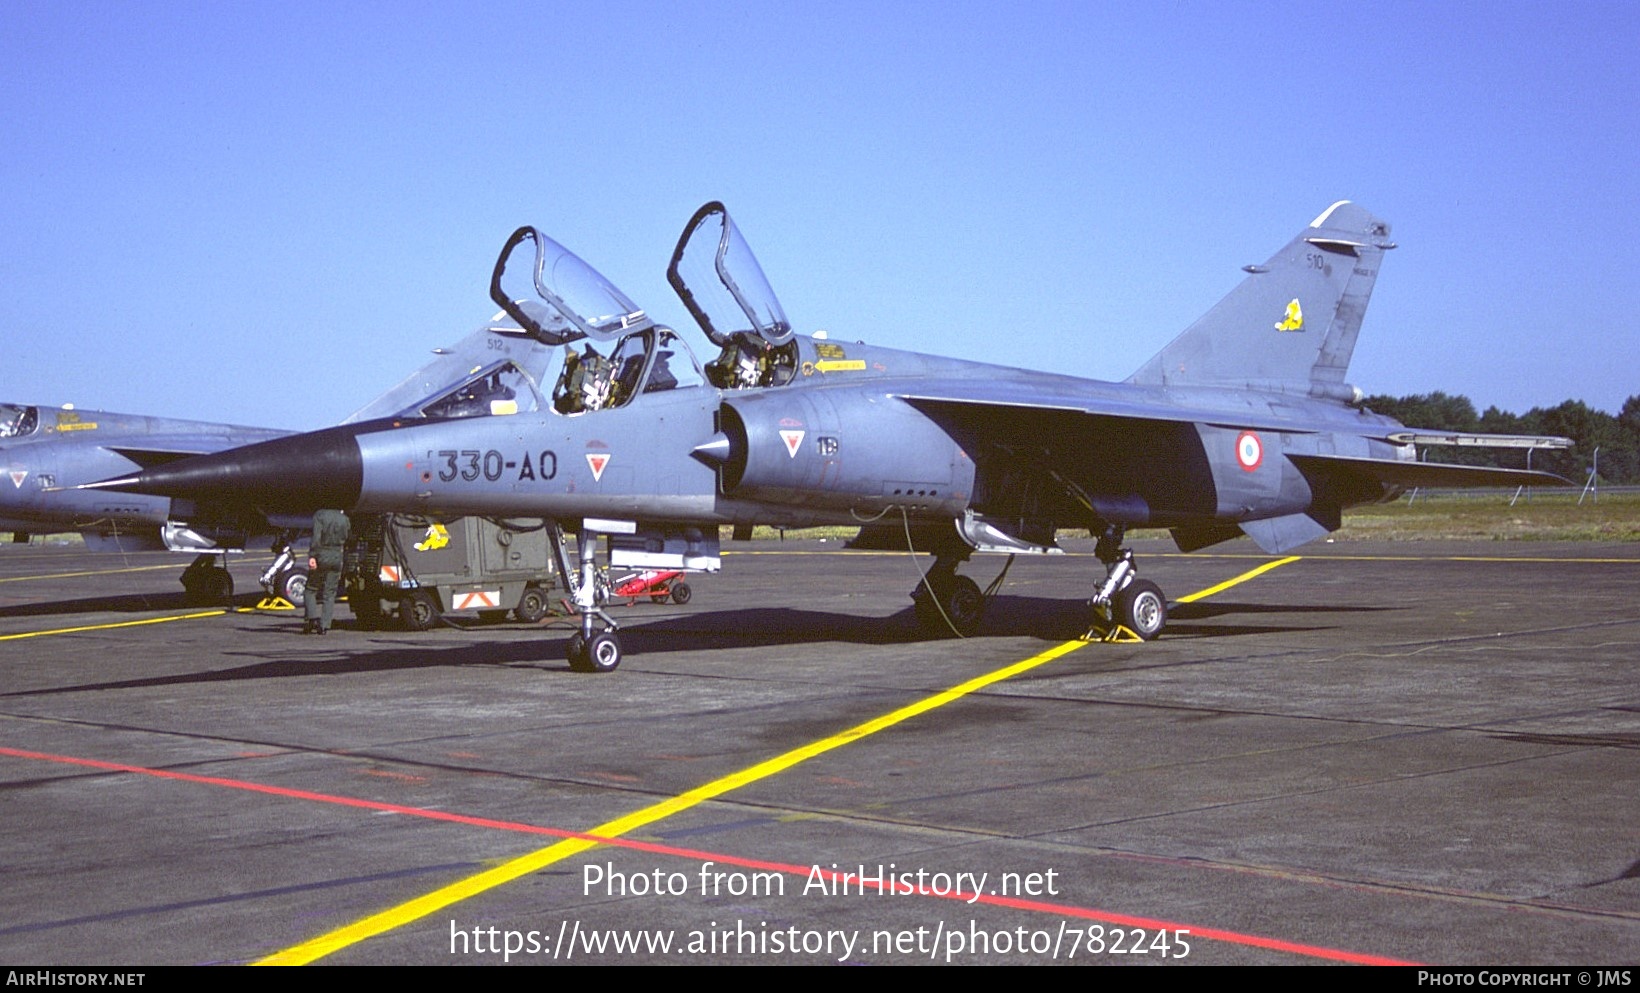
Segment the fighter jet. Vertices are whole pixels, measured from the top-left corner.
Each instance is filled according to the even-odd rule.
[[[181,577],[185,592],[192,600],[213,601],[233,595],[232,577],[217,561],[228,549],[241,549],[253,539],[307,528],[305,514],[290,518],[257,514],[201,514],[186,502],[163,497],[71,488],[81,483],[292,434],[284,430],[70,408],[0,402],[0,530],[26,541],[31,532],[80,532],[88,548],[97,551],[173,550],[197,555]],[[382,418],[458,417],[538,408],[539,380],[553,355],[500,313],[452,347],[435,349],[435,358],[349,417],[343,424]],[[305,589],[306,569],[288,553],[279,557],[262,578],[271,591],[299,605]]]
[[[655,322],[585,262],[532,227],[510,237],[493,271],[490,296],[535,340],[565,350],[551,406],[535,414],[470,420],[385,420],[342,426],[143,470],[96,486],[288,514],[321,507],[442,514],[525,515],[553,519],[578,532],[580,628],[566,648],[573,669],[614,669],[623,653],[616,624],[597,607],[593,545],[603,535],[614,564],[712,570],[719,564],[719,526],[873,524],[899,529],[934,560],[912,595],[917,617],[931,629],[973,633],[981,622],[987,596],[957,568],[975,552],[1053,553],[1060,529],[1088,529],[1105,573],[1090,584],[1092,628],[1150,640],[1164,629],[1169,604],[1158,585],[1141,577],[1123,536],[1134,527],[1168,528],[1183,551],[1195,551],[1244,534],[1269,553],[1281,553],[1339,528],[1344,507],[1391,499],[1409,487],[1565,482],[1547,473],[1418,462],[1411,430],[1364,407],[1345,373],[1385,254],[1394,247],[1388,223],[1345,200],[1328,208],[1125,381],[1111,382],[1003,367],[796,334],[749,247],[721,203],[707,203],[688,222],[672,256],[668,279],[718,354],[703,367],[678,333]]]

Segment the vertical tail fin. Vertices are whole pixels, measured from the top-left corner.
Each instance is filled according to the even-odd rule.
[[[1384,252],[1394,247],[1388,224],[1346,200],[1332,205],[1263,265],[1245,267],[1250,275],[1127,380],[1137,384],[1231,386],[1292,392],[1347,401],[1354,399],[1354,389],[1343,382]]]

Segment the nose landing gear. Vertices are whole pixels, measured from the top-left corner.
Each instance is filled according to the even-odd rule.
[[[572,583],[575,608],[579,614],[580,628],[569,640],[566,650],[567,660],[572,670],[579,672],[611,672],[619,666],[623,652],[616,622],[601,608],[601,602],[608,596],[600,597],[600,581],[602,577],[595,560],[596,544],[592,532],[583,528],[578,534],[579,580]],[[572,575],[563,561],[561,530],[554,544],[558,554],[561,572],[566,578]],[[594,618],[604,623],[601,631],[594,631]]]

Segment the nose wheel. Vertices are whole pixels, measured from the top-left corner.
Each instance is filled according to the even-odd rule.
[[[553,527],[558,533],[555,543],[560,571],[570,582],[574,595],[574,605],[579,617],[580,628],[572,635],[566,647],[567,660],[572,670],[578,672],[610,672],[617,668],[624,654],[615,621],[599,606],[607,597],[607,588],[599,588],[604,574],[596,567],[594,536],[591,531],[583,528],[578,534],[579,578],[574,580],[563,555],[562,533],[555,521]],[[602,630],[595,630],[595,621],[603,624]]]
[[[614,631],[602,631],[594,634],[589,638],[581,632],[576,632],[568,642],[567,655],[571,669],[578,672],[609,672],[618,668],[623,652],[618,634]]]

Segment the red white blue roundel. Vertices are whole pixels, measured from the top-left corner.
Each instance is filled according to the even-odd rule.
[[[1236,443],[1236,458],[1242,469],[1250,472],[1256,470],[1262,461],[1263,453],[1261,440],[1254,432],[1244,431],[1239,436]]]

